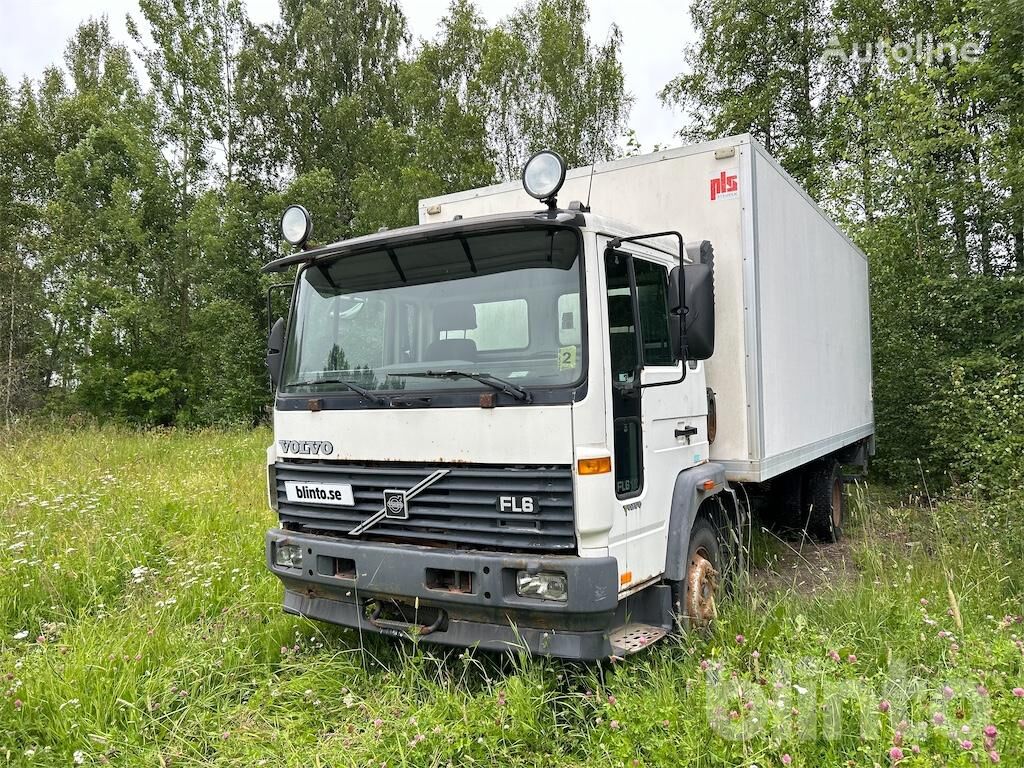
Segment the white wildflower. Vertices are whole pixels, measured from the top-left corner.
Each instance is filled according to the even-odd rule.
[[[18,632],[13,635],[13,639],[18,640],[25,640],[28,636],[28,630],[23,630]]]

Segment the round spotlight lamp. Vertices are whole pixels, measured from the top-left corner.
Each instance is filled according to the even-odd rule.
[[[541,150],[530,157],[523,169],[523,185],[526,192],[531,196],[546,203],[551,207],[555,207],[555,197],[564,183],[566,172],[565,162],[560,155],[550,150]]]
[[[281,218],[281,230],[284,240],[296,247],[301,247],[306,243],[312,232],[312,220],[307,210],[302,205],[291,205],[286,208]]]

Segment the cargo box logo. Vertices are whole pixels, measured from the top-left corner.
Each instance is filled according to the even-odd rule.
[[[730,199],[738,197],[738,173],[736,169],[728,169],[722,171],[717,175],[710,178],[710,198],[712,202],[721,199]]]

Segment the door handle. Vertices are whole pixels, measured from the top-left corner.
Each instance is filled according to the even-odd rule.
[[[682,429],[675,429],[675,436],[678,440],[678,438],[686,437],[688,438],[698,433],[698,428],[694,426],[687,426]]]

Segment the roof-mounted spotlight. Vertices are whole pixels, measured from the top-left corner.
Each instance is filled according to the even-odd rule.
[[[524,167],[522,180],[525,191],[531,196],[547,204],[553,210],[556,206],[556,195],[564,183],[566,172],[565,162],[561,156],[552,150],[541,150],[528,159]]]
[[[280,222],[283,239],[293,246],[300,248],[304,246],[312,232],[312,220],[307,210],[302,205],[290,205],[285,209]]]

